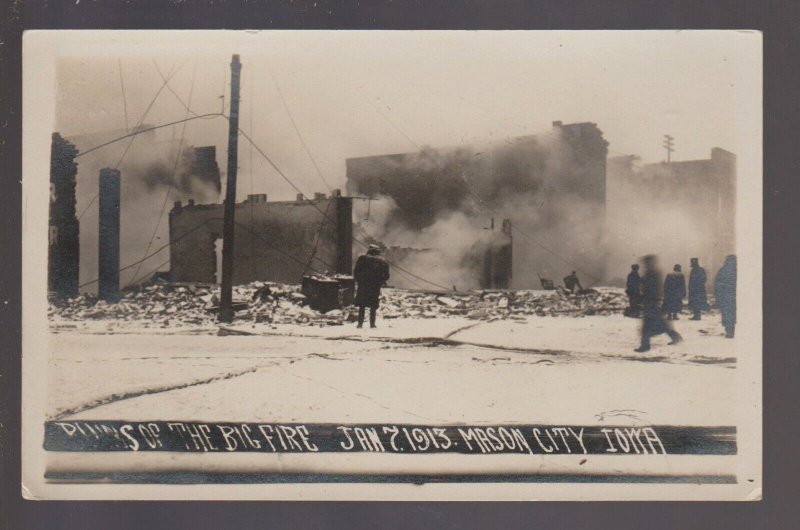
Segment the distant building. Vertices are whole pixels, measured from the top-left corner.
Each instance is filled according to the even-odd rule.
[[[243,284],[258,280],[300,284],[303,275],[316,271],[320,272],[352,274],[352,199],[341,195],[336,191],[330,198],[318,192],[312,200],[300,196],[294,201],[268,202],[265,194],[249,195],[247,200],[236,204],[235,210],[234,259],[233,284]],[[181,282],[218,282],[221,260],[224,204],[211,204],[197,205],[191,200],[188,205],[177,202],[169,215],[171,280]]]
[[[638,165],[638,157],[628,156],[609,158],[608,164],[609,184],[607,211],[623,225],[635,226],[653,220],[659,220],[658,232],[652,234],[654,241],[649,248],[631,249],[639,254],[659,253],[659,246],[670,251],[670,258],[687,266],[690,257],[698,257],[710,276],[723,264],[726,255],[736,253],[736,155],[715,146],[707,159]],[[622,263],[614,265],[618,269],[627,270],[627,265]],[[630,240],[630,234],[620,234]]]

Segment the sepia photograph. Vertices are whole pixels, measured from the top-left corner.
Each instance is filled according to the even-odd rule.
[[[762,39],[757,31],[41,31],[26,31],[23,43],[23,495],[30,499],[563,500],[761,500],[762,491]]]

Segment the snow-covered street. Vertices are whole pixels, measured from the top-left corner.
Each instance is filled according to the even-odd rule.
[[[52,326],[48,413],[49,419],[89,419],[305,422],[526,423],[717,425],[734,425],[735,342],[722,338],[722,327],[713,316],[697,323],[685,319],[675,323],[685,342],[668,347],[666,335],[655,339],[651,352],[635,354],[639,321],[616,315],[575,318],[529,317],[524,320],[471,321],[456,317],[423,320],[406,318],[380,321],[378,330],[358,330],[355,326],[233,325],[219,334],[218,328],[143,329],[117,322],[101,321]]]

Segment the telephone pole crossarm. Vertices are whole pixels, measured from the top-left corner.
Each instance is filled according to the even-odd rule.
[[[667,163],[671,163],[671,155],[674,151],[674,138],[667,134],[664,135],[663,146],[667,152]]]

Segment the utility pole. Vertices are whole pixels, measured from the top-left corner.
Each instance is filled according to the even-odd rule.
[[[231,93],[229,123],[229,136],[226,193],[224,209],[221,293],[218,320],[227,323],[233,321],[234,312],[232,306],[232,282],[234,258],[235,207],[236,203],[236,184],[238,157],[238,130],[240,79],[241,65],[238,54],[233,54],[231,65]]]
[[[666,133],[664,136],[663,146],[667,152],[667,163],[669,164],[671,161],[671,153],[674,152],[674,138]]]

